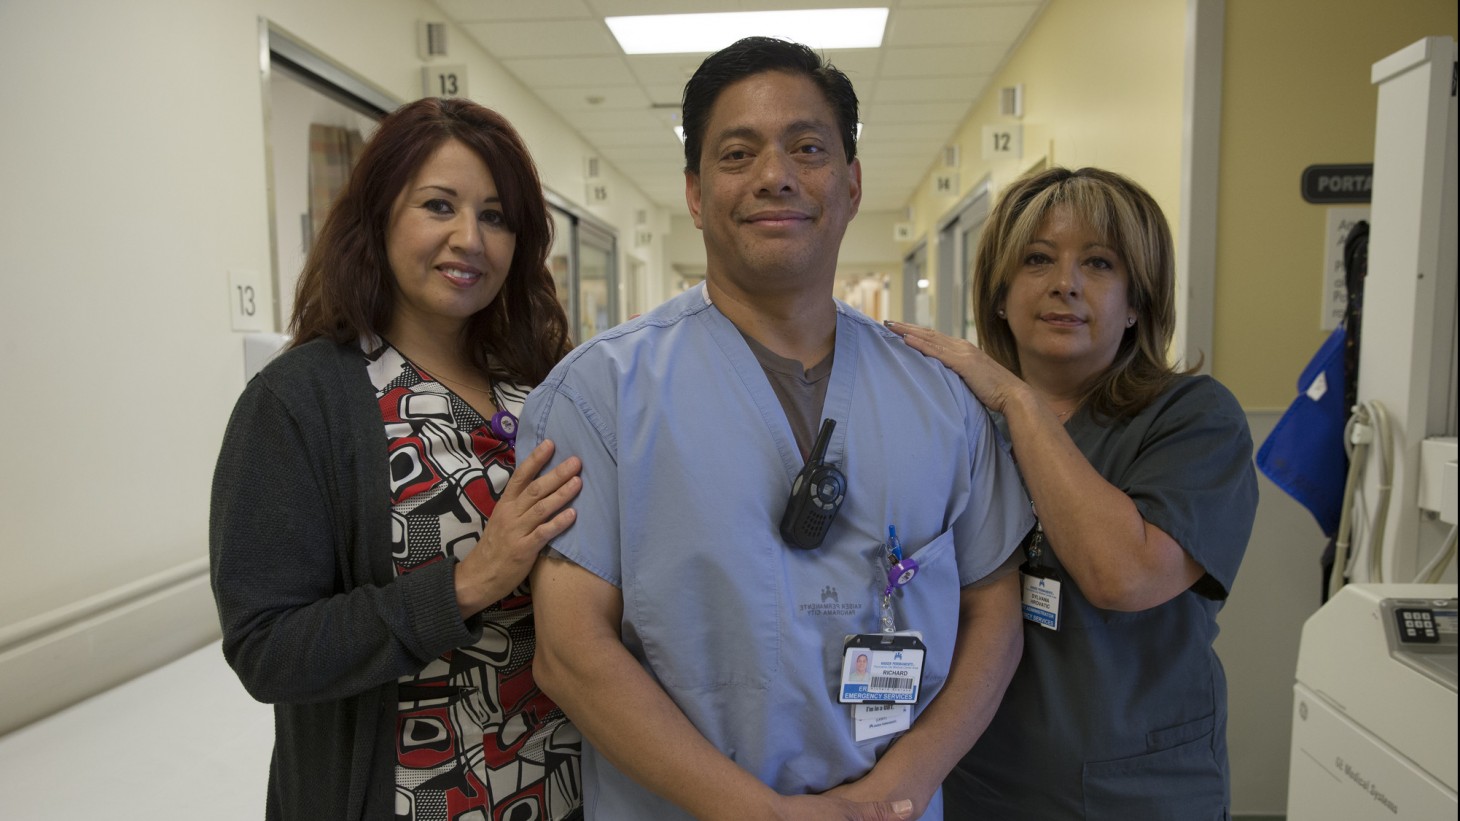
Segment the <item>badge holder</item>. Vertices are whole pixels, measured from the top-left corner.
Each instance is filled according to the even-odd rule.
[[[868,740],[909,729],[911,720],[911,705],[917,703],[921,693],[922,675],[926,649],[920,635],[913,631],[897,632],[892,604],[892,592],[914,581],[918,572],[917,561],[902,556],[902,548],[893,527],[889,527],[889,539],[885,552],[887,561],[886,582],[880,601],[880,633],[851,635],[844,638],[842,675],[838,695],[839,703],[853,705],[854,733],[856,741]]]
[[[1060,593],[1061,583],[1057,569],[1045,563],[1043,525],[1036,519],[1035,529],[1026,548],[1026,562],[1020,566],[1022,611],[1024,620],[1058,632],[1060,619]]]

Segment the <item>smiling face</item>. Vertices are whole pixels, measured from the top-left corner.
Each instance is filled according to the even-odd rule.
[[[1012,273],[1003,305],[1025,377],[1043,382],[1046,388],[1075,390],[1111,365],[1126,331],[1137,316],[1128,299],[1129,278],[1126,263],[1105,238],[1097,234],[1066,205],[1058,205],[1048,212],[1023,251],[1018,268]]]
[[[718,287],[735,289],[750,295],[816,288],[830,290],[842,237],[860,202],[860,164],[848,163],[834,113],[825,96],[807,76],[769,70],[728,85],[716,98],[707,121],[698,174],[686,173],[686,199],[696,225],[703,231],[707,255],[707,277]]]
[[[868,667],[868,657],[865,655],[858,655],[855,659],[855,671],[859,674],[866,674]]]
[[[386,251],[398,296],[387,333],[392,340],[415,333],[438,334],[459,332],[468,318],[487,307],[499,292],[510,268],[516,244],[515,235],[507,229],[493,176],[479,155],[455,139],[444,142],[425,162],[397,196],[392,207],[386,239]]]

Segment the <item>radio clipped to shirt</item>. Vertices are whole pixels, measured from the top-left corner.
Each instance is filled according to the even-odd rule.
[[[845,497],[846,479],[837,467],[823,461],[836,423],[834,419],[826,418],[823,423],[804,467],[794,480],[787,506],[780,521],[779,528],[782,538],[794,547],[809,550],[820,546]]]

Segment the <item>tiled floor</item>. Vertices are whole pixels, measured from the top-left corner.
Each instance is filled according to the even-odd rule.
[[[74,819],[107,819],[113,821],[192,819],[255,821],[263,818],[267,770],[273,741],[272,709],[249,698],[224,660],[216,642],[166,666],[0,738],[0,817],[17,821],[70,821]]]

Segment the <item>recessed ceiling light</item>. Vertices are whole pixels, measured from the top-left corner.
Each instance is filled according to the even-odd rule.
[[[881,45],[888,14],[888,8],[854,8],[627,16],[605,18],[606,22],[626,54],[700,53],[717,51],[744,37],[756,35],[778,37],[822,49],[875,48]]]

